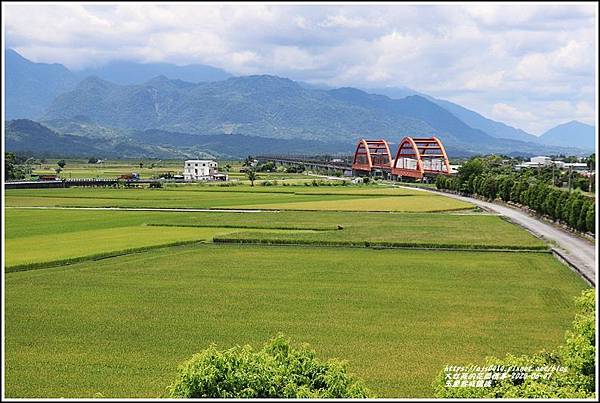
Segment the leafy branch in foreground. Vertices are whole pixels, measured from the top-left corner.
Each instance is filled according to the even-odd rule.
[[[197,354],[179,368],[179,375],[175,382],[167,388],[167,397],[200,398],[361,398],[370,397],[370,392],[363,386],[362,382],[349,375],[344,362],[337,360],[320,360],[307,344],[295,347],[280,334],[266,343],[260,350],[256,351],[250,346],[238,346],[219,352],[214,344]]]
[[[572,328],[566,332],[564,345],[560,346],[555,352],[548,352],[544,351],[530,356],[526,355],[518,356],[508,355],[503,359],[491,357],[486,360],[485,367],[494,366],[498,368],[503,367],[508,375],[505,379],[493,379],[490,387],[457,387],[451,386],[454,381],[446,378],[446,372],[442,371],[434,383],[436,397],[453,398],[594,398],[596,394],[595,387],[595,296],[593,289],[587,289],[576,300],[578,311],[572,324]],[[561,366],[565,371],[554,371],[549,377],[525,378],[512,375],[522,373],[522,368],[555,368]],[[492,374],[499,371],[491,370]]]

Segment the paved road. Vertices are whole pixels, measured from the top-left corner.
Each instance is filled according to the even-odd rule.
[[[580,238],[573,234],[537,219],[518,209],[467,197],[446,193],[442,193],[446,196],[475,204],[487,210],[495,212],[505,217],[535,234],[549,241],[554,241],[554,248],[558,250],[584,273],[596,283],[596,255],[595,244]],[[431,190],[423,189],[418,190],[440,193]],[[414,186],[409,189],[416,189]]]

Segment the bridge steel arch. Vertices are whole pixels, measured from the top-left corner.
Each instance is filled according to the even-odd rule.
[[[382,139],[374,140],[360,139],[357,144],[352,165],[352,170],[356,172],[370,173],[374,170],[380,170],[389,173],[392,167],[392,158],[389,146],[386,140]]]
[[[420,179],[429,174],[437,175],[438,174],[450,175],[450,164],[444,147],[440,140],[436,137],[419,138],[409,137],[404,137],[398,147],[392,167],[391,174],[397,177],[410,177]]]

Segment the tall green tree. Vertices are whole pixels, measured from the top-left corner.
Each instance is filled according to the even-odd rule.
[[[592,207],[588,209],[586,216],[586,230],[592,233],[595,233],[595,205],[592,205]]]
[[[253,169],[248,169],[246,173],[248,180],[250,180],[251,184],[251,186],[254,186],[254,182],[257,178],[257,175],[255,170]]]
[[[511,190],[514,183],[513,178],[510,176],[504,176],[499,180],[498,192],[501,199],[506,202],[510,201],[511,197]]]
[[[565,191],[561,191],[559,197],[557,201],[555,213],[555,219],[561,220],[565,221],[564,216],[564,212],[568,207],[568,203],[570,195],[569,192]]]
[[[540,181],[536,184],[534,197],[531,201],[530,206],[535,210],[542,213],[542,209],[543,203],[546,198],[549,191],[548,187],[545,183]]]
[[[516,203],[520,203],[521,199],[521,193],[526,190],[527,186],[526,182],[524,180],[520,179],[520,180],[514,182],[513,186],[511,187],[510,200]]]
[[[482,192],[485,197],[491,200],[495,199],[497,195],[497,181],[495,176],[491,175],[489,175],[489,176],[485,178],[482,184]]]
[[[527,183],[526,185],[526,189],[520,193],[520,203],[524,205],[528,206],[533,195],[535,191],[535,185],[531,183]]]
[[[468,189],[465,189],[470,193],[476,193],[476,189],[473,188],[471,184],[472,184],[475,177],[483,173],[485,169],[483,162],[480,158],[473,158],[466,162],[458,169],[458,173],[457,175],[458,179],[461,184],[467,184]]]
[[[587,166],[590,171],[596,170],[595,169],[595,153],[592,153],[586,160]]]
[[[4,180],[13,180],[24,179],[25,175],[24,171],[19,167],[17,162],[18,160],[15,154],[8,152],[10,153],[5,153],[5,157],[4,162],[5,160]]]
[[[577,227],[578,220],[583,206],[583,199],[581,196],[577,195],[571,202],[569,205],[569,213],[567,221],[570,226],[574,228],[578,228]]]
[[[575,228],[580,231],[586,231],[586,219],[588,210],[591,206],[593,208],[592,202],[588,200],[584,200],[576,223]]]
[[[561,191],[557,189],[550,189],[546,195],[542,205],[542,209],[543,213],[549,216],[554,219],[556,219],[556,207]]]

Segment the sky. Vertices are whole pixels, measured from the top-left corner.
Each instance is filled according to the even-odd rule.
[[[66,3],[52,4],[3,2],[5,47],[13,48],[31,61],[61,63],[73,70],[99,65],[114,60],[184,64],[207,64],[221,68],[235,75],[271,74],[316,84],[365,88],[408,87],[432,96],[456,102],[485,116],[538,135],[558,124],[573,120],[595,125],[598,4],[594,3],[463,3],[416,4],[402,3],[360,4],[220,3]]]

